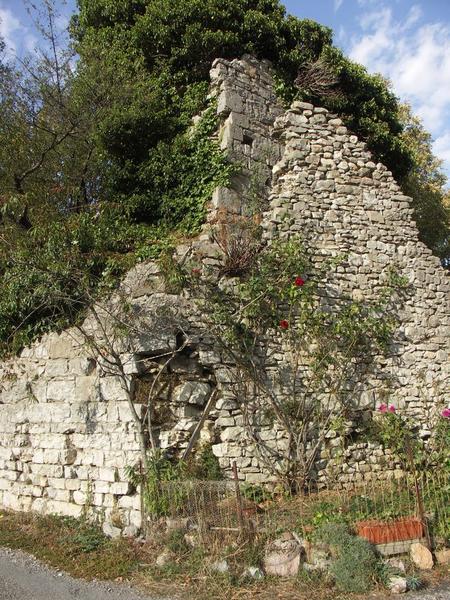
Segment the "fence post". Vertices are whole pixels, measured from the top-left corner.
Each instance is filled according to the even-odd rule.
[[[424,529],[427,548],[431,550],[432,545],[431,540],[428,524],[426,517],[422,491],[420,484],[416,466],[414,460],[413,451],[410,442],[409,438],[406,438],[406,447],[408,459],[412,472],[413,476],[416,501],[419,518],[422,523]]]
[[[240,491],[239,481],[238,477],[236,461],[233,461],[232,466],[234,482],[235,482],[235,488],[236,500],[237,512],[239,527],[242,535],[245,531],[245,523],[242,504],[242,499]]]
[[[147,535],[147,522],[145,509],[144,492],[144,488],[145,484],[143,475],[142,460],[143,459],[139,459],[139,479],[140,485],[139,483],[140,493],[140,502],[141,522],[141,526],[144,537],[148,536]]]

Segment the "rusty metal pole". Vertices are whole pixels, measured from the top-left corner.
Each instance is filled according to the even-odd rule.
[[[144,488],[145,484],[144,481],[143,472],[142,459],[139,459],[139,477],[140,499],[141,525],[142,531],[145,538],[147,537],[147,523],[145,507],[144,494]]]
[[[422,491],[420,484],[416,466],[414,460],[413,452],[409,438],[406,438],[406,447],[408,459],[413,476],[414,482],[414,490],[415,492],[417,509],[419,518],[422,523],[424,529],[427,547],[431,550],[432,546],[430,533],[427,520],[426,515]]]
[[[234,482],[235,482],[236,505],[237,509],[238,522],[241,533],[244,534],[245,530],[245,523],[242,504],[242,499],[240,491],[239,481],[238,477],[236,461],[233,461],[232,466]]]

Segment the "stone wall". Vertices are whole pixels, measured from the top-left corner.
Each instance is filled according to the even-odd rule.
[[[140,499],[127,496],[130,488],[124,469],[139,457],[136,434],[130,426],[130,410],[117,381],[111,377],[100,378],[95,361],[83,351],[83,344],[74,331],[47,335],[38,343],[23,351],[20,358],[3,363],[0,372],[1,384],[0,409],[0,505],[19,510],[32,510],[43,513],[54,513],[78,517],[89,507],[108,519],[117,510],[125,514],[124,525],[140,526]]]
[[[235,176],[229,189],[217,188],[213,196],[209,220],[228,220],[236,215],[243,215],[261,210],[270,192],[272,169],[281,157],[281,146],[272,136],[274,120],[285,112],[275,94],[274,84],[270,69],[270,64],[266,61],[260,62],[246,55],[243,60],[226,61],[218,58],[213,64],[211,72],[211,95],[217,99],[217,112],[222,122],[219,134],[221,149],[225,151],[231,161],[239,165],[239,174]]]
[[[371,413],[387,388],[393,403],[425,424],[426,408],[448,398],[450,377],[449,356],[450,324],[450,277],[418,238],[410,204],[384,166],[375,163],[363,143],[345,129],[341,121],[324,109],[298,102],[286,111],[275,96],[270,66],[247,57],[239,61],[216,60],[211,71],[211,95],[216,96],[221,120],[220,144],[243,169],[228,188],[215,190],[203,235],[177,250],[179,258],[191,252],[209,268],[221,262],[220,251],[211,240],[210,231],[217,223],[264,211],[261,220],[264,241],[301,234],[317,258],[347,252],[346,264],[338,268],[338,279],[331,283],[359,299],[373,297],[388,269],[393,266],[410,281],[412,293],[401,308],[401,327],[389,357],[379,357],[377,376],[365,380],[358,396],[361,406]],[[138,436],[122,379],[109,372],[101,355],[92,351],[78,330],[50,334],[0,366],[0,506],[78,516],[84,512],[97,514],[109,532],[114,527],[134,534],[141,525],[140,496],[129,484],[125,467],[138,465],[141,457]],[[140,264],[126,276],[122,288],[136,313],[145,315],[145,328],[120,349],[136,411],[143,417],[146,396],[157,366],[172,352],[176,352],[151,410],[158,446],[176,453],[186,447],[213,393],[214,402],[202,428],[200,443],[210,443],[225,473],[230,473],[232,460],[236,460],[240,478],[250,483],[270,482],[271,476],[258,460],[246,436],[233,385],[233,367],[219,351],[202,325],[202,317],[191,298],[170,293],[156,264]],[[317,465],[319,481],[331,470],[341,484],[392,473],[396,466],[376,445],[360,440],[343,448],[338,434],[329,438]],[[278,431],[268,426],[261,434],[268,443],[283,443]]]

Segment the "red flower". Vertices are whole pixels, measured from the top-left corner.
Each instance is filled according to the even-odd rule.
[[[450,408],[446,408],[441,412],[441,416],[444,418],[449,418],[450,420]]]
[[[388,409],[387,405],[384,403],[382,403],[378,408],[379,412],[386,413]]]
[[[280,328],[285,330],[289,328],[289,324],[287,320],[281,320],[279,323]]]
[[[301,277],[296,277],[294,281],[295,286],[300,287],[304,285],[305,283],[304,279]]]
[[[388,411],[391,413],[395,413],[396,411],[396,409],[394,405],[390,405],[388,408]]]

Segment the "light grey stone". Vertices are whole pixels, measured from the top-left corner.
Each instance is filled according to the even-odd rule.
[[[176,388],[173,395],[173,401],[182,404],[187,403],[199,406],[203,406],[207,400],[211,392],[211,386],[207,383],[193,381],[189,381]]]
[[[227,573],[231,570],[230,569],[228,562],[225,560],[219,560],[214,562],[210,565],[210,569],[214,572],[223,574]]]
[[[175,560],[176,556],[170,549],[165,549],[162,553],[158,555],[155,562],[156,566],[162,568],[173,562]]]
[[[296,577],[298,573],[305,556],[304,550],[295,539],[289,539],[279,538],[270,543],[266,550],[264,561],[264,569],[267,574],[284,577]]]
[[[258,567],[252,566],[246,568],[243,572],[241,577],[245,579],[248,579],[261,580],[264,578],[264,574],[262,570]]]
[[[388,583],[388,587],[393,594],[397,594],[406,593],[408,589],[407,580],[405,577],[394,576],[390,578]]]

